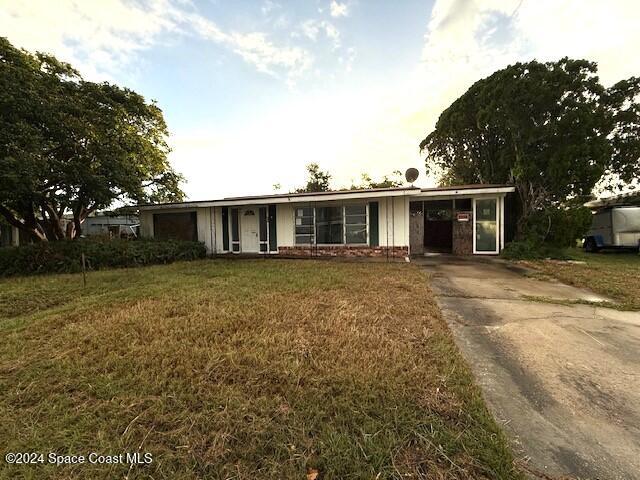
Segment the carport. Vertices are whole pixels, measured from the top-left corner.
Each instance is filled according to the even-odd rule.
[[[419,256],[433,252],[442,253],[451,253],[459,255],[482,254],[498,254],[505,244],[505,230],[511,230],[510,226],[505,227],[509,219],[505,212],[506,196],[513,191],[513,187],[495,186],[485,186],[481,188],[469,186],[469,187],[455,187],[450,190],[444,189],[423,190],[420,194],[412,196],[410,200],[410,250],[412,255]]]

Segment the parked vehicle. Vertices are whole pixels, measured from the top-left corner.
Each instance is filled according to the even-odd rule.
[[[583,248],[588,252],[596,252],[602,248],[637,248],[640,252],[640,206],[626,205],[628,206],[614,206],[601,208],[595,211],[593,215],[592,224],[590,229],[584,237]]]

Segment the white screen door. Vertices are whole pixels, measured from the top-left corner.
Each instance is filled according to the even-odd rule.
[[[474,246],[473,251],[477,254],[494,254],[498,253],[498,198],[484,198],[482,199],[474,199]]]

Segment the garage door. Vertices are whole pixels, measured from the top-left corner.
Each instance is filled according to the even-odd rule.
[[[154,214],[154,238],[162,240],[180,240],[197,241],[197,219],[196,212],[187,212],[185,213],[164,213]]]

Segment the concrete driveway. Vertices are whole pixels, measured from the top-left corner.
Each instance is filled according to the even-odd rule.
[[[432,287],[459,346],[473,370],[474,374],[495,417],[504,427],[511,440],[516,454],[534,478],[631,479],[640,478],[640,313],[618,311],[597,306],[571,303],[577,301],[596,301],[603,298],[590,292],[555,282],[527,278],[519,271],[497,261],[470,260],[447,256],[437,256],[417,260],[430,274]]]

